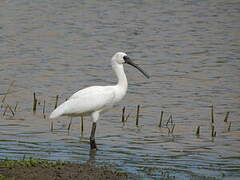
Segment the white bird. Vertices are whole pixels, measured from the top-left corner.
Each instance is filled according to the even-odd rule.
[[[50,119],[57,118],[61,116],[92,116],[92,128],[90,138],[90,146],[91,150],[97,149],[95,141],[95,137],[96,123],[99,118],[100,113],[104,112],[112,107],[117,103],[125,96],[128,86],[127,78],[124,71],[123,64],[126,63],[131,65],[138,69],[141,72],[149,79],[149,75],[146,73],[136,64],[128,57],[126,53],[121,52],[117,52],[111,59],[112,68],[115,72],[119,82],[115,85],[109,86],[93,86],[80,90],[75,93],[66,101],[57,107],[50,115]]]

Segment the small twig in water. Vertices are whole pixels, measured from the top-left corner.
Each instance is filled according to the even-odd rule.
[[[230,112],[227,112],[225,118],[224,117],[224,122],[227,122],[228,118]]]

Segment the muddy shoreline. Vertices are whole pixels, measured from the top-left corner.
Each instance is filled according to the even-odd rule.
[[[67,162],[52,162],[44,160],[36,159],[31,159],[22,161],[16,160],[0,160],[0,180],[43,180],[41,179],[48,180],[64,180],[68,179],[69,180],[84,179],[88,180],[99,179],[113,179],[120,180],[129,179],[129,175],[126,173],[109,166],[110,165],[102,166],[97,166],[91,163],[80,164]]]

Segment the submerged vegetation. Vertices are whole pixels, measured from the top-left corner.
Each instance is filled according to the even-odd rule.
[[[7,103],[7,97],[10,93],[10,91],[15,81],[12,81],[7,89],[5,93],[1,93],[2,97],[3,95],[0,106],[0,111],[2,115],[3,119],[6,116],[11,116],[11,118],[15,117],[16,114],[19,107],[19,102],[14,103],[16,104],[11,105]],[[173,135],[176,128],[176,124],[173,120],[173,115],[169,113],[168,112],[169,116],[167,119],[165,123],[164,122],[164,114],[166,114],[167,113],[162,110],[161,109],[160,114],[158,126],[161,129],[167,129],[168,135]],[[51,104],[52,103],[47,103],[47,101],[38,97],[36,92],[33,92],[33,97],[32,110],[33,114],[36,114],[38,110],[42,114],[44,119],[46,119],[46,114],[47,104]],[[214,112],[214,106],[212,105],[208,107],[210,107],[210,133],[209,133],[211,137],[215,137],[217,136],[216,127],[217,125],[215,121]],[[227,132],[231,131],[232,122],[228,120],[230,112],[228,111],[227,111],[225,116],[223,119],[223,121],[226,127]],[[141,127],[140,122],[141,112],[140,105],[137,105],[135,116],[136,123],[136,127]],[[129,113],[126,117],[126,112],[127,110],[125,105],[122,109],[121,123],[122,121],[123,125],[124,126],[125,126],[129,117],[130,117],[131,113]],[[47,108],[54,110],[58,105],[58,104],[60,97],[61,96],[58,95],[54,96],[54,101],[52,106]],[[198,138],[201,134],[200,129],[202,130],[201,126],[197,125],[196,124],[195,129],[192,130],[195,131],[195,134]],[[83,117],[81,117],[81,133],[83,133],[84,129]],[[71,127],[72,123],[72,119],[69,123],[67,129],[69,134]],[[50,131],[53,131],[53,122],[50,122]]]

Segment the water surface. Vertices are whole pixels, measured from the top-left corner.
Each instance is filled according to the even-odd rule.
[[[226,179],[238,179],[240,175],[240,110],[240,56],[240,22],[240,4],[238,0],[220,1],[209,0],[159,1],[104,1],[46,0],[42,1],[10,0],[2,0],[0,6],[0,94],[6,92],[11,82],[15,81],[8,94],[5,102],[14,107],[18,101],[17,114],[13,117],[9,111],[3,116],[5,108],[1,108],[0,129],[0,158],[21,158],[30,156],[53,160],[64,160],[77,162],[94,161],[98,163],[109,162],[129,172],[139,174],[143,177],[151,179],[164,177],[167,172],[171,178],[184,179],[197,175]],[[50,132],[48,120],[44,119],[42,113],[43,101],[46,100],[46,116],[54,109],[55,96],[59,94],[61,103],[77,90],[92,85],[106,85],[116,83],[116,78],[111,69],[110,58],[116,51],[124,51],[151,75],[151,79],[146,79],[136,70],[126,65],[125,69],[129,82],[129,88],[128,93],[120,105],[102,116],[98,124],[96,135],[100,150],[94,155],[89,155],[89,147],[88,140],[91,124],[88,118],[84,120],[84,133],[80,134],[79,119],[74,117],[69,134],[67,130],[70,119],[66,118],[61,118],[54,123],[54,132]],[[164,125],[171,113],[175,126],[173,134],[169,134],[167,128],[157,128],[161,109],[164,113]],[[210,105],[214,105],[216,138],[211,137],[210,116]],[[32,95],[35,91],[42,102],[38,107],[36,116],[32,112]],[[125,126],[121,123],[121,108],[125,105],[131,114]],[[140,127],[135,126],[136,105],[141,104]],[[223,120],[227,111],[231,112],[228,120],[232,125],[228,132],[229,123],[224,123]],[[196,126],[201,126],[200,137],[195,136]]]

